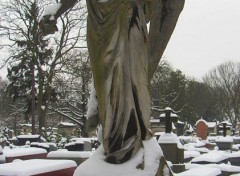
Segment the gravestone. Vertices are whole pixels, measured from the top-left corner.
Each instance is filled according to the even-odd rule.
[[[224,122],[221,122],[218,127],[220,132],[221,129],[222,131],[223,138],[224,137],[226,137],[228,129],[229,130],[231,130],[231,128],[229,124],[229,122],[228,124],[225,120]]]
[[[184,135],[184,131],[185,123],[178,120],[176,124],[177,132],[177,136],[181,136]]]
[[[178,121],[178,117],[171,108],[168,107],[164,109],[165,116],[161,115],[161,120],[164,120],[165,122],[166,129],[165,130],[165,134],[161,135],[158,140],[158,142],[161,147],[166,160],[171,161],[173,165],[173,168],[172,168],[175,173],[177,173],[181,172],[185,170],[185,166],[183,165],[184,161],[184,150],[181,145],[179,140],[176,135],[177,134],[172,133],[172,122],[176,122]]]
[[[16,145],[21,146],[25,145],[28,140],[30,143],[35,142],[40,142],[40,135],[20,135],[16,137],[18,138],[17,139],[18,141]]]
[[[77,166],[77,165],[74,161],[68,160],[58,160],[38,159],[31,159],[33,160],[29,160],[14,162],[10,163],[0,164],[0,174],[3,175],[8,176],[12,175],[17,176],[67,176],[72,176]]]
[[[60,150],[58,151],[53,151],[48,153],[47,158],[48,159],[52,159],[57,160],[61,159],[62,160],[72,160],[76,162],[77,164],[78,165],[79,165],[88,159],[92,154],[92,152],[86,151],[88,152],[84,151],[70,151]]]
[[[220,150],[232,150],[233,141],[232,137],[228,136],[226,137],[219,137],[218,140],[217,138],[215,142],[219,149]]]
[[[167,107],[166,109],[165,107],[164,114],[160,115],[160,120],[161,122],[165,122],[165,133],[171,133],[172,131],[173,124],[171,123],[176,122],[178,121],[178,117],[171,108]]]
[[[220,151],[215,150],[211,151],[207,153],[201,155],[192,159],[191,162],[191,163],[196,164],[215,164],[228,163],[228,158],[229,158],[225,151]]]
[[[91,141],[84,141],[84,151],[92,151],[92,145]]]
[[[65,145],[65,149],[67,149],[69,151],[84,151],[84,143],[82,142],[83,143],[77,142],[73,142],[75,143],[68,143]]]
[[[3,153],[5,157],[6,161],[6,163],[9,163],[16,159],[26,160],[35,159],[45,159],[47,155],[47,151],[45,149],[35,148],[30,147],[28,148],[16,148],[3,150]]]
[[[206,140],[208,135],[208,126],[206,121],[202,119],[201,119],[197,121],[195,125],[196,127],[197,138],[198,137],[202,139],[202,140]]]
[[[30,147],[34,147],[46,149],[48,151],[46,152],[56,151],[58,149],[56,144],[51,142],[50,143],[46,143],[32,142],[30,145]]]
[[[220,132],[221,129],[222,131],[222,133],[223,137],[218,137],[220,138],[216,139],[215,143],[216,143],[220,151],[221,150],[232,150],[233,140],[233,138],[229,136],[227,136],[227,131],[230,131],[231,128],[229,123],[225,121],[224,121],[220,123],[218,127]]]
[[[240,151],[236,152],[229,153],[228,157],[229,155],[229,159],[228,159],[231,164],[232,165],[236,166],[240,166]]]

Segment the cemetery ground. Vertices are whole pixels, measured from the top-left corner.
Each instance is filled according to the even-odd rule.
[[[191,133],[191,135],[176,135],[172,127],[167,127],[165,132],[161,132],[155,133],[155,139],[161,147],[164,155],[168,162],[169,167],[171,168],[175,176],[240,176],[240,136],[236,135],[229,135],[229,128],[221,123],[218,125],[223,128],[223,133],[220,135],[206,135],[207,131],[206,127],[205,131],[197,129],[205,127],[199,127],[198,124],[206,125],[207,124],[204,120],[200,119],[196,124],[195,132]],[[81,174],[77,172],[77,167],[94,155],[100,147],[97,137],[89,138],[72,138],[68,141],[64,138],[61,139],[59,143],[53,142],[46,142],[38,135],[20,135],[10,139],[0,141],[0,175],[8,176],[12,175],[17,176],[25,176],[29,175],[42,176],[80,176]],[[127,172],[129,176],[138,176],[140,175],[135,175],[128,170],[126,165],[122,165],[121,168]],[[116,175],[111,169],[105,166],[104,170],[109,173],[106,175]],[[165,123],[173,124],[177,122],[175,115],[173,120],[166,120]],[[157,152],[156,150],[151,153]]]

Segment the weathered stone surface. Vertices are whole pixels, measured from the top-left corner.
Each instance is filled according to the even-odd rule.
[[[143,145],[141,141],[149,139],[153,136],[149,130],[150,110],[150,97],[149,92],[150,82],[169,40],[171,36],[184,5],[184,0],[100,0],[87,0],[88,15],[87,36],[87,40],[91,63],[96,94],[98,102],[98,113],[95,117],[102,126],[103,130],[102,140],[107,162],[117,164],[124,163],[137,153]],[[57,18],[63,13],[75,4],[78,0],[61,0],[62,5],[56,13],[55,18]],[[150,21],[150,28],[148,32],[147,25]]]

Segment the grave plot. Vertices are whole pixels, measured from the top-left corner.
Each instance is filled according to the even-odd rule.
[[[30,147],[42,148],[47,150],[47,152],[56,151],[57,149],[57,145],[54,143],[46,143],[32,142],[30,145]]]
[[[223,136],[225,137],[220,137],[215,141],[220,151],[221,150],[232,150],[233,142],[233,140],[231,136]]]
[[[70,143],[65,144],[65,149],[67,149],[69,151],[92,151],[92,141],[90,139],[84,138],[75,138],[71,140],[70,139]]]
[[[18,136],[17,137],[17,144],[15,145],[20,146],[21,146],[25,145],[28,140],[30,143],[35,142],[40,142],[40,135],[20,135]]]
[[[229,176],[233,174],[240,173],[240,167],[231,165],[229,164],[222,163],[220,164],[208,164],[204,165],[196,164],[186,164],[185,166],[187,170],[191,170],[195,168],[200,168],[204,169],[211,168],[216,168],[220,170],[221,172],[221,176]]]
[[[45,149],[37,148],[29,147],[31,148],[21,148],[5,149],[3,150],[3,154],[5,158],[5,162],[7,163],[11,162],[16,159],[26,160],[33,159],[42,159],[46,158],[47,154],[47,151]]]
[[[228,162],[228,158],[229,158],[227,153],[223,151],[211,151],[211,152],[204,154],[201,155],[197,157],[192,159],[191,162],[191,163],[200,164],[210,164],[214,163],[218,164],[222,163],[226,163]]]
[[[229,162],[232,164],[230,165],[240,166],[240,151],[236,152],[233,152],[228,154],[229,160]]]
[[[88,159],[92,154],[92,152],[84,151],[86,152],[76,151],[59,150],[57,151],[53,151],[48,153],[47,158],[48,159],[54,159],[56,160],[63,159],[67,160],[66,159],[75,161],[77,164],[78,165],[79,165]]]
[[[182,172],[178,174],[174,174],[174,176],[222,176],[221,170],[218,168],[210,167],[204,166],[206,167],[198,167],[190,169],[186,171]]]
[[[190,162],[192,159],[201,155],[199,151],[184,151],[184,163]]]
[[[0,174],[6,176],[13,176],[11,175],[18,176],[30,176],[28,175],[35,176],[72,176],[77,166],[75,162],[70,160],[56,160],[36,159],[31,159],[33,160],[17,161],[10,163],[1,164],[0,167]]]
[[[173,122],[177,122],[178,118],[178,117],[171,108],[165,108],[164,112],[166,112],[164,114],[160,115],[161,119],[161,121],[164,121],[165,123],[165,134],[161,135],[158,140],[159,145],[160,145],[164,155],[167,160],[172,162],[173,165],[172,170],[177,173],[180,172],[184,171],[184,164],[183,166],[184,160],[184,150],[182,145],[176,134],[175,135],[172,131]]]

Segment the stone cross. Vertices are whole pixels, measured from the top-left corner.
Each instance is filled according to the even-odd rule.
[[[228,124],[225,122],[220,123],[222,124],[222,127],[219,127],[219,129],[223,130],[223,136],[226,137],[226,134],[227,130],[230,130],[230,127],[226,125]]]
[[[174,111],[170,108],[168,107],[164,109],[165,116],[161,118],[163,122],[164,120],[165,124],[165,132],[167,133],[171,133],[172,131],[172,122],[177,122],[178,118],[178,116],[174,113],[173,113]]]

